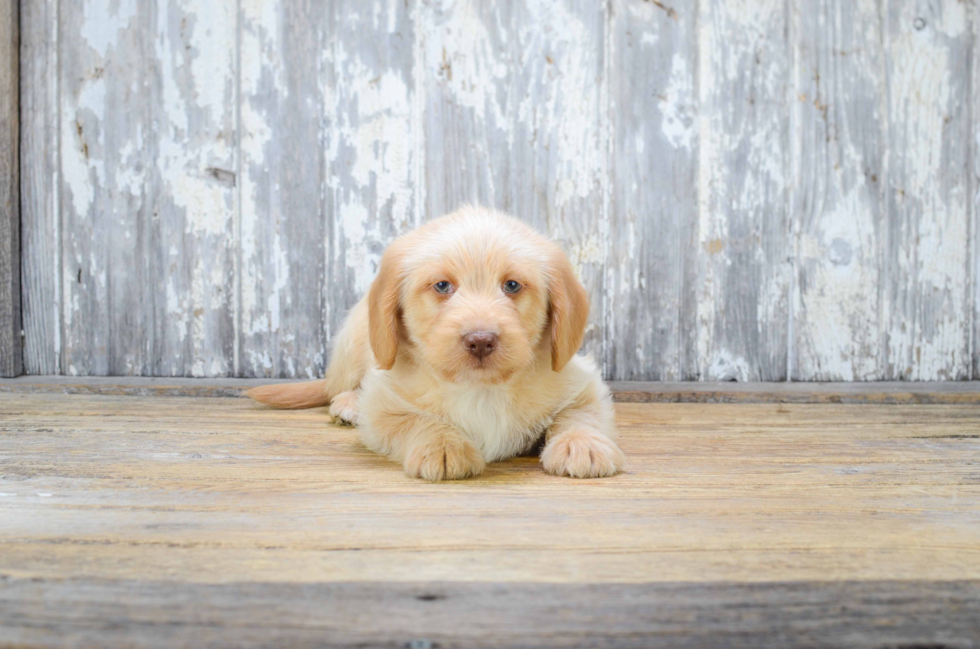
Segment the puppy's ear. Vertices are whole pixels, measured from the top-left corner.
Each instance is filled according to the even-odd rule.
[[[385,252],[382,257],[378,274],[371,286],[368,297],[369,315],[369,337],[372,350],[381,369],[391,369],[396,361],[398,342],[398,315],[401,278],[401,254],[393,243]]]
[[[549,266],[549,288],[551,327],[552,366],[554,371],[559,371],[567,364],[580,348],[584,336],[589,310],[589,301],[587,292],[577,278],[571,265],[564,253],[555,246]]]

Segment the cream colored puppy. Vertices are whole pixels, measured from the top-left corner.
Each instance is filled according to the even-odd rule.
[[[335,343],[326,379],[306,383],[263,386],[246,393],[255,400],[280,408],[307,408],[330,404],[330,415],[356,425],[365,446],[402,463],[408,475],[428,480],[459,479],[480,474],[487,463],[526,453],[545,437],[541,461],[548,473],[583,478],[612,476],[624,466],[624,456],[614,441],[617,436],[610,394],[592,360],[575,354],[582,343],[589,308],[587,295],[562,250],[519,221],[494,211],[466,206],[395,240],[386,250],[369,293],[352,310]]]

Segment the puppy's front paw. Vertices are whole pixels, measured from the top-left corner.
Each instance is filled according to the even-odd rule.
[[[406,473],[411,477],[421,478],[430,481],[437,481],[447,479],[460,479],[478,475],[484,470],[485,463],[479,452],[469,443],[459,438],[449,437],[422,443],[410,450],[405,459],[404,466]]]
[[[339,423],[357,426],[359,417],[358,400],[358,394],[353,391],[348,391],[337,394],[331,401],[329,409],[329,414]]]
[[[625,463],[624,455],[615,442],[597,431],[585,429],[571,429],[558,434],[547,443],[541,455],[541,461],[546,472],[555,475],[582,478],[608,477],[614,475],[622,469]]]

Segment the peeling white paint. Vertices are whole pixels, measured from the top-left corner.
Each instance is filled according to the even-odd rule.
[[[673,56],[672,60],[670,77],[661,106],[662,118],[661,128],[666,139],[674,148],[684,148],[690,150],[696,134],[697,125],[694,104],[692,77],[688,69],[686,57],[678,53]],[[642,154],[642,145],[637,153]]]
[[[584,239],[575,243],[572,247],[568,254],[570,260],[575,268],[581,268],[587,265],[594,264],[601,264],[604,260],[605,249],[598,237],[597,233],[589,233]]]
[[[412,74],[397,62],[390,65],[378,64],[373,48],[360,49],[354,34],[364,34],[359,21],[353,18],[334,48],[333,61],[337,77],[331,92],[325,94],[325,113],[337,116],[330,137],[333,144],[327,152],[327,161],[334,171],[327,180],[333,191],[337,234],[332,257],[345,261],[343,269],[354,296],[364,295],[376,273],[381,254],[394,235],[411,229],[417,222],[416,179],[417,131]],[[376,37],[397,32],[397,17],[407,9],[378,1],[373,6],[372,30],[384,32]]]
[[[371,284],[384,245],[444,203],[476,196],[543,225],[561,242],[597,302],[589,336],[624,313],[639,313],[656,336],[621,344],[607,338],[607,351],[634,355],[640,370],[665,374],[687,356],[678,320],[693,312],[697,372],[704,378],[744,380],[775,377],[789,323],[799,379],[962,378],[973,360],[966,313],[978,301],[971,246],[970,204],[966,142],[980,137],[963,124],[972,14],[970,3],[886,4],[863,0],[810,23],[775,0],[672,2],[673,14],[651,2],[614,2],[604,6],[535,0],[502,8],[469,0],[351,2],[313,17],[319,50],[297,62],[282,2],[167,0],[147,9],[132,0],[62,6],[71,21],[56,27],[66,71],[50,91],[60,97],[56,139],[66,222],[59,265],[66,372],[87,375],[104,367],[109,326],[90,322],[95,306],[117,309],[153,302],[165,319],[153,343],[168,359],[116,354],[114,369],[139,373],[156,362],[173,374],[228,374],[228,318],[241,321],[234,347],[248,371],[314,376],[326,354],[298,306],[295,288],[313,266],[327,268],[316,308],[330,321]],[[315,104],[323,158],[290,159],[284,108]],[[298,188],[289,184],[291,164],[323,166],[320,191],[303,214],[287,213]],[[290,242],[300,221],[334,237],[316,262],[298,257]],[[693,263],[694,277],[665,274],[647,259],[660,246]],[[615,65],[627,47],[636,49],[640,70],[655,70],[656,86],[637,84]],[[697,193],[697,222],[675,228],[665,206]],[[849,115],[858,100],[868,105],[868,121],[881,124],[880,141],[863,139]],[[651,91],[631,133],[616,132],[639,88]],[[308,93],[295,82],[295,67],[315,60]],[[826,57],[822,87],[811,83],[810,55]],[[165,254],[162,268],[134,260],[156,244]],[[610,200],[609,189],[617,181],[644,201]],[[138,313],[133,331],[120,333],[121,317],[111,317],[117,339],[148,325],[148,313]],[[814,28],[827,35],[817,50],[800,45]],[[671,173],[650,174],[649,160],[668,159]],[[108,231],[120,247],[109,255],[101,244]],[[696,165],[696,188],[689,188],[687,159]],[[854,90],[875,85],[876,104]],[[864,46],[834,42],[848,34]],[[693,56],[686,35],[695,28]],[[241,258],[237,280],[228,273]],[[810,151],[818,135],[828,140]]]
[[[708,380],[747,382],[753,380],[754,374],[747,360],[723,348],[716,350],[712,356],[711,363],[708,369]]]
[[[972,360],[968,356],[970,332],[965,329],[963,314],[969,303],[967,291],[968,281],[964,274],[970,252],[968,240],[967,201],[964,182],[952,183],[944,174],[967,160],[957,133],[962,126],[951,119],[966,82],[957,72],[967,52],[967,37],[963,36],[967,10],[950,2],[943,6],[942,20],[932,24],[916,13],[913,5],[900,6],[892,17],[886,51],[889,67],[888,102],[894,151],[902,154],[902,165],[892,164],[889,181],[894,193],[889,207],[906,227],[896,233],[898,290],[885,292],[885,305],[889,312],[903,315],[902,320],[892,322],[888,338],[888,360],[897,375],[913,380],[963,378]]]
[[[130,27],[137,15],[139,4],[137,0],[118,0],[114,2],[86,2],[83,6],[84,13],[82,22],[77,26],[80,35],[87,45],[104,58],[108,56],[120,32]]]
[[[700,280],[697,300],[698,360],[703,379],[774,379],[785,371],[785,324],[788,320],[790,268],[784,257],[768,257],[769,241],[784,242],[789,159],[786,150],[787,107],[778,105],[787,98],[788,68],[784,37],[786,29],[783,3],[772,1],[740,0],[729,2],[710,2],[702,6],[698,26],[699,76],[699,140],[698,177]],[[728,278],[735,273],[744,289],[732,294]],[[755,312],[755,322],[745,320],[745,314]],[[758,355],[749,366],[747,353]],[[753,339],[765,344],[765,349],[756,348]],[[709,254],[720,246],[725,254]],[[733,267],[735,258],[740,259],[740,268]]]
[[[283,217],[278,210],[278,184],[268,185],[265,181],[267,149],[273,145],[274,129],[273,116],[264,113],[275,104],[266,104],[261,99],[266,91],[261,85],[270,83],[276,99],[287,96],[282,70],[280,8],[275,2],[258,2],[253,0],[242,3],[241,50],[240,148],[241,176],[237,181],[241,183],[240,202],[241,218],[239,247],[242,261],[240,316],[242,324],[241,335],[249,337],[273,332],[272,318],[279,319],[280,292],[286,283],[278,273],[288,267],[277,231],[270,242],[267,238],[268,223],[278,224]],[[246,352],[245,367],[272,369],[272,359],[267,349],[260,357],[254,353]],[[260,192],[268,193],[260,205]],[[268,254],[272,257],[271,264],[265,264]],[[252,338],[267,344],[267,338]]]

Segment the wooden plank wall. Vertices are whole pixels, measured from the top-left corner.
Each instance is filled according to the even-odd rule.
[[[0,377],[11,377],[20,374],[22,367],[21,334],[19,157],[19,16],[17,0],[0,0]]]
[[[608,378],[628,380],[958,380],[980,377],[980,260],[977,249],[980,106],[977,2],[954,0],[496,0],[329,0],[214,0],[41,0],[23,4],[22,133],[25,367],[31,373],[276,377],[318,376],[346,311],[368,287],[384,246],[395,236],[464,202],[478,202],[515,213],[560,240],[592,295],[593,307],[585,348],[601,359]]]

